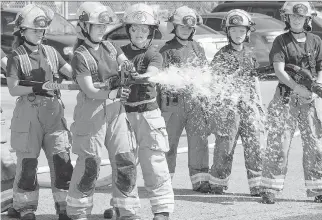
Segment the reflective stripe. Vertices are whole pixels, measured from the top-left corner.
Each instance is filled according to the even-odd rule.
[[[209,180],[209,176],[211,176],[207,173],[197,173],[197,174],[190,176],[190,177],[192,184],[199,183],[197,182],[203,181],[207,181]]]
[[[306,180],[305,183],[307,189],[322,189],[322,180]]]
[[[256,178],[252,178],[248,180],[249,187],[253,187],[260,186],[261,181],[261,177],[254,177]]]
[[[116,60],[117,56],[116,58],[117,54],[117,51],[114,46],[113,46],[111,42],[107,41],[102,41],[103,45],[108,49],[110,53],[108,55],[112,60]]]
[[[81,45],[76,49],[75,53],[79,53],[84,59],[88,69],[91,73],[91,75],[96,75],[98,70],[98,67],[96,62],[92,55],[89,52],[85,46]]]
[[[152,98],[154,99],[140,101],[138,102],[126,102],[125,105],[132,106],[133,107],[143,104],[151,103],[156,101],[156,98]]]
[[[1,203],[11,199],[13,198],[13,189],[10,189],[6,190],[2,192],[1,193]]]
[[[66,200],[67,195],[67,191],[63,192],[55,192],[53,193],[54,201],[57,202],[65,202]]]
[[[79,53],[84,59],[88,69],[90,70],[92,76],[98,74],[98,68],[96,60],[93,57],[90,53],[85,46],[81,45],[75,50],[75,53]],[[107,49],[109,53],[108,55],[112,60],[116,60],[117,51],[113,45],[108,41],[102,41],[102,43]]]
[[[282,190],[284,185],[284,179],[271,179],[263,177],[262,178],[261,183],[260,185],[265,187],[278,190]]]
[[[229,178],[228,176],[226,179],[221,179],[211,176],[210,175],[209,183],[213,185],[224,186],[228,186]]]
[[[50,67],[54,74],[58,73],[58,66],[59,66],[57,54],[55,49],[50,46],[46,45],[42,45],[43,49],[44,48],[46,56],[47,56]]]
[[[155,206],[167,204],[174,204],[174,197],[173,193],[169,193],[168,195],[153,197],[150,198],[150,200],[151,206]]]
[[[20,62],[20,66],[24,75],[29,76],[32,69],[32,66],[28,55],[23,45],[20,45],[15,51],[18,55]],[[46,45],[41,45],[44,49],[47,60],[48,58],[48,63],[54,75],[55,74],[58,72],[58,66],[59,66],[57,53],[55,49],[53,47]]]
[[[15,201],[20,204],[23,203],[31,203],[33,201],[38,201],[39,194],[39,190],[34,190],[36,191],[28,192],[21,193],[17,192],[13,193],[13,197],[14,201]]]
[[[139,198],[132,198],[128,197],[126,198],[113,198],[112,202],[114,207],[127,208],[139,208],[141,207]]]
[[[15,51],[17,54],[19,58],[20,64],[20,66],[24,75],[29,76],[32,69],[32,66],[30,60],[26,51],[23,45],[20,45]]]
[[[78,198],[80,199],[73,198],[69,196],[66,197],[67,204],[68,206],[75,207],[81,207],[85,208],[88,207],[92,207],[93,205],[93,196],[82,198]]]

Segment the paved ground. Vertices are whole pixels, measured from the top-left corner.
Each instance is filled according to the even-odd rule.
[[[171,216],[171,220],[215,220],[217,219],[232,220],[321,220],[322,218],[322,204],[317,204],[312,202],[312,198],[307,198],[305,194],[302,163],[302,154],[301,141],[299,137],[294,137],[290,153],[290,157],[288,173],[286,178],[285,189],[279,197],[278,202],[273,205],[266,205],[259,203],[260,199],[250,197],[247,182],[242,147],[239,145],[236,149],[229,189],[226,194],[220,196],[199,194],[192,191],[190,181],[188,176],[187,159],[187,154],[182,154],[178,155],[177,170],[173,183],[175,195],[175,211]],[[51,194],[50,189],[42,188],[40,192],[39,206],[37,212],[37,219],[42,220],[53,220],[58,218],[55,216],[54,203]],[[93,220],[103,219],[102,213],[109,205],[109,201],[111,197],[111,191],[109,187],[98,188],[94,197]],[[143,220],[152,219],[149,202],[147,198],[147,194],[143,186],[142,176],[139,172],[139,178],[138,183],[142,207],[141,214]],[[10,96],[6,88],[1,88],[1,106],[4,108],[8,124],[10,124],[10,119],[14,105],[15,99]],[[66,109],[65,113],[69,124],[72,122],[72,113],[75,102],[75,92],[63,92]],[[264,82],[262,85],[263,100],[266,105],[273,95],[273,89],[277,82]],[[110,174],[110,167],[102,167],[100,178]],[[39,166],[46,166],[47,163],[42,152],[39,161]],[[186,147],[186,138],[183,136],[180,140],[180,147]],[[48,174],[43,174],[39,175],[39,180],[48,180]],[[1,219],[7,220],[6,214],[2,214]],[[214,138],[210,137],[208,142],[212,143]],[[73,161],[77,158],[72,155]],[[209,160],[212,161],[212,153]]]

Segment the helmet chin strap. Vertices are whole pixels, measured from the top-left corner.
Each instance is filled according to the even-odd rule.
[[[243,42],[239,43],[234,42],[232,38],[229,36],[228,35],[229,42],[236,45],[241,45],[244,41],[245,43],[245,39]]]
[[[25,43],[31,46],[37,46],[40,44],[36,44],[31,42],[32,41],[27,40],[25,36],[22,35],[22,31],[23,31],[21,28],[20,33],[21,37],[24,41]],[[44,29],[43,35],[41,41],[41,42],[40,45],[41,44],[44,38],[45,34],[45,30]]]
[[[300,34],[306,32],[303,30],[299,32],[295,32],[290,29],[290,32],[294,34]]]
[[[97,44],[98,44],[102,41],[100,41],[96,42],[98,41],[93,41],[91,37],[88,32],[89,32],[89,29],[87,33],[81,26],[81,30],[83,34],[91,43],[96,45]]]
[[[155,34],[155,30],[153,30],[152,36],[150,40],[147,44],[144,44],[146,45],[142,47],[144,48],[141,48],[136,45],[134,45],[136,44],[132,41],[131,36],[129,36],[130,40],[132,46],[140,50],[149,48],[151,45],[151,43],[154,38]]]

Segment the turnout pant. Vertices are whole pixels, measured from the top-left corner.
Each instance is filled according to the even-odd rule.
[[[298,98],[294,95],[291,95],[290,101],[286,104],[277,87],[277,90],[273,99],[270,103],[268,109],[268,134],[267,147],[263,163],[263,175],[261,183],[263,193],[264,192],[268,192],[277,193],[283,190],[285,177],[287,172],[288,157],[290,146],[295,130],[298,124],[302,140],[303,152],[303,165],[306,189],[307,189],[307,197],[313,197],[318,195],[322,195],[322,98],[317,98],[311,103],[305,104]]]
[[[162,94],[161,99],[161,106],[162,114],[165,119],[169,142],[170,150],[166,155],[170,174],[173,178],[175,171],[176,165],[177,151],[180,138],[184,127],[186,130],[188,145],[188,164],[190,177],[193,189],[198,189],[201,183],[209,180],[209,155],[207,135],[207,124],[203,110],[198,99],[194,100],[189,96],[180,94],[175,97],[166,94]]]
[[[138,152],[138,159],[142,170],[145,187],[148,192],[148,199],[149,197],[153,213],[167,212],[172,213],[174,209],[174,195],[172,187],[171,179],[168,168],[165,154],[169,149],[167,133],[165,127],[165,122],[158,107],[156,110],[141,112],[128,112],[127,114],[134,131],[139,147]]]
[[[136,144],[134,136],[123,105],[118,101],[90,99],[81,91],[77,96],[77,102],[74,113],[74,122],[71,127],[73,135],[73,145],[72,152],[78,155],[67,198],[67,215],[73,219],[78,219],[85,218],[90,215],[93,207],[93,197],[96,181],[99,175],[102,153],[102,149],[106,147],[108,151],[112,169],[112,182],[113,196],[110,202],[112,206],[118,209],[118,217],[131,217],[136,215],[140,206],[136,183],[136,175],[137,175],[135,154],[136,152]]]
[[[242,142],[244,149],[244,155],[248,181],[251,194],[259,194],[260,181],[262,170],[262,157],[266,142],[266,134],[264,126],[264,117],[261,105],[254,103],[247,103],[243,101],[240,101],[235,110],[226,109],[225,106],[214,111],[215,115],[211,120],[211,131],[215,134],[216,138],[213,157],[213,163],[211,170],[210,184],[214,187],[221,187],[227,190],[228,186],[228,183],[231,172],[234,153],[238,138],[241,137]]]
[[[38,159],[41,149],[43,149],[47,158],[50,170],[52,192],[54,197],[56,212],[61,213],[66,212],[66,197],[73,170],[70,159],[70,134],[67,128],[66,121],[64,117],[63,108],[59,99],[40,96],[22,96],[17,99],[16,106],[13,113],[13,117],[11,123],[11,142],[12,148],[16,150],[17,160],[17,166],[15,179],[13,187],[13,208],[22,213],[22,216],[25,211],[35,211],[38,205],[39,187],[37,180],[37,171]]]

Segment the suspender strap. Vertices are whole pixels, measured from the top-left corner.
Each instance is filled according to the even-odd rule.
[[[46,57],[51,68],[53,73],[55,74],[58,73],[58,65],[59,67],[58,58],[56,51],[53,47],[46,45],[42,45],[43,50],[44,49]]]
[[[89,69],[92,75],[96,75],[98,70],[98,67],[96,62],[92,55],[90,53],[85,46],[81,45],[76,49],[75,53],[79,53],[84,59],[88,69]]]
[[[21,45],[13,51],[16,52],[19,58],[20,64],[22,71],[25,76],[30,76],[30,73],[32,69],[32,66],[30,60],[26,51],[23,45]]]

